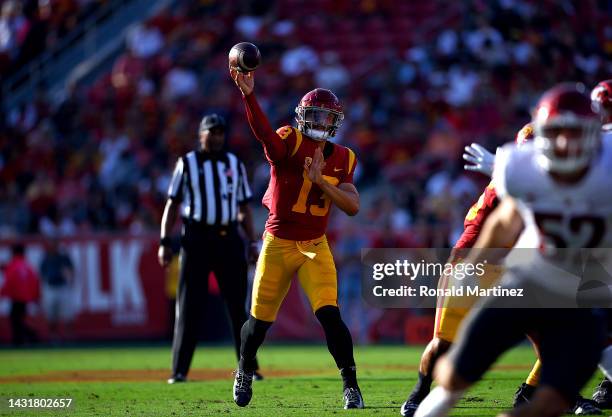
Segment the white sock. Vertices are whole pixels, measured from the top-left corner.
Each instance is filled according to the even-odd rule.
[[[599,367],[604,374],[607,378],[612,380],[611,375],[612,377],[612,346],[609,346],[603,350],[599,365]]]
[[[438,386],[428,394],[428,396],[422,401],[413,417],[447,417],[450,411],[463,395],[463,390],[457,391],[449,391],[442,387]]]

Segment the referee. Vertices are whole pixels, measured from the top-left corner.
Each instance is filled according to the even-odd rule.
[[[244,165],[233,153],[224,150],[226,124],[224,119],[216,114],[209,114],[202,119],[199,130],[200,150],[189,152],[178,159],[171,181],[161,224],[161,236],[158,256],[161,266],[166,267],[172,258],[171,233],[179,206],[183,224],[181,239],[180,274],[177,295],[175,324],[172,349],[172,374],[167,383],[185,382],[198,338],[202,314],[208,291],[208,278],[210,271],[214,272],[230,315],[237,358],[239,358],[241,327],[247,319],[246,308],[247,286],[247,263],[245,246],[238,229],[239,222],[250,242],[248,251],[249,261],[254,262],[257,257],[257,249],[252,222],[252,216],[248,203],[252,196]]]

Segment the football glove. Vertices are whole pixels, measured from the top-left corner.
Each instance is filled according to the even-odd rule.
[[[479,172],[490,177],[493,175],[494,155],[482,146],[476,143],[472,143],[471,145],[465,147],[464,149],[466,153],[463,154],[463,158],[468,164],[464,165],[464,169],[468,171]]]

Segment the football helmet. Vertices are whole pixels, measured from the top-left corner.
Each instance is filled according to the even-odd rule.
[[[327,89],[316,88],[303,96],[295,110],[298,129],[306,135],[315,140],[324,141],[331,137],[335,136],[337,130],[340,126],[344,118],[342,105],[334,93]]]
[[[602,123],[609,126],[607,130],[612,130],[612,79],[599,82],[591,92],[591,101],[593,110],[600,115]]]
[[[582,84],[564,83],[556,86],[545,92],[539,101],[534,111],[532,120],[535,134],[534,143],[537,152],[539,152],[538,161],[545,170],[556,173],[563,174],[573,173],[587,166],[598,148],[599,144],[601,123],[597,115],[591,108],[591,102]]]
[[[517,146],[520,146],[534,139],[534,133],[533,124],[531,123],[527,123],[518,131],[515,138],[515,142]]]

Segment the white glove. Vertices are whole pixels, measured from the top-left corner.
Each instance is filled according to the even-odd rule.
[[[470,171],[479,172],[488,176],[491,177],[493,172],[494,158],[496,156],[477,143],[473,143],[470,145],[465,147],[464,149],[466,153],[463,154],[463,159],[470,164],[464,165],[464,169]]]

